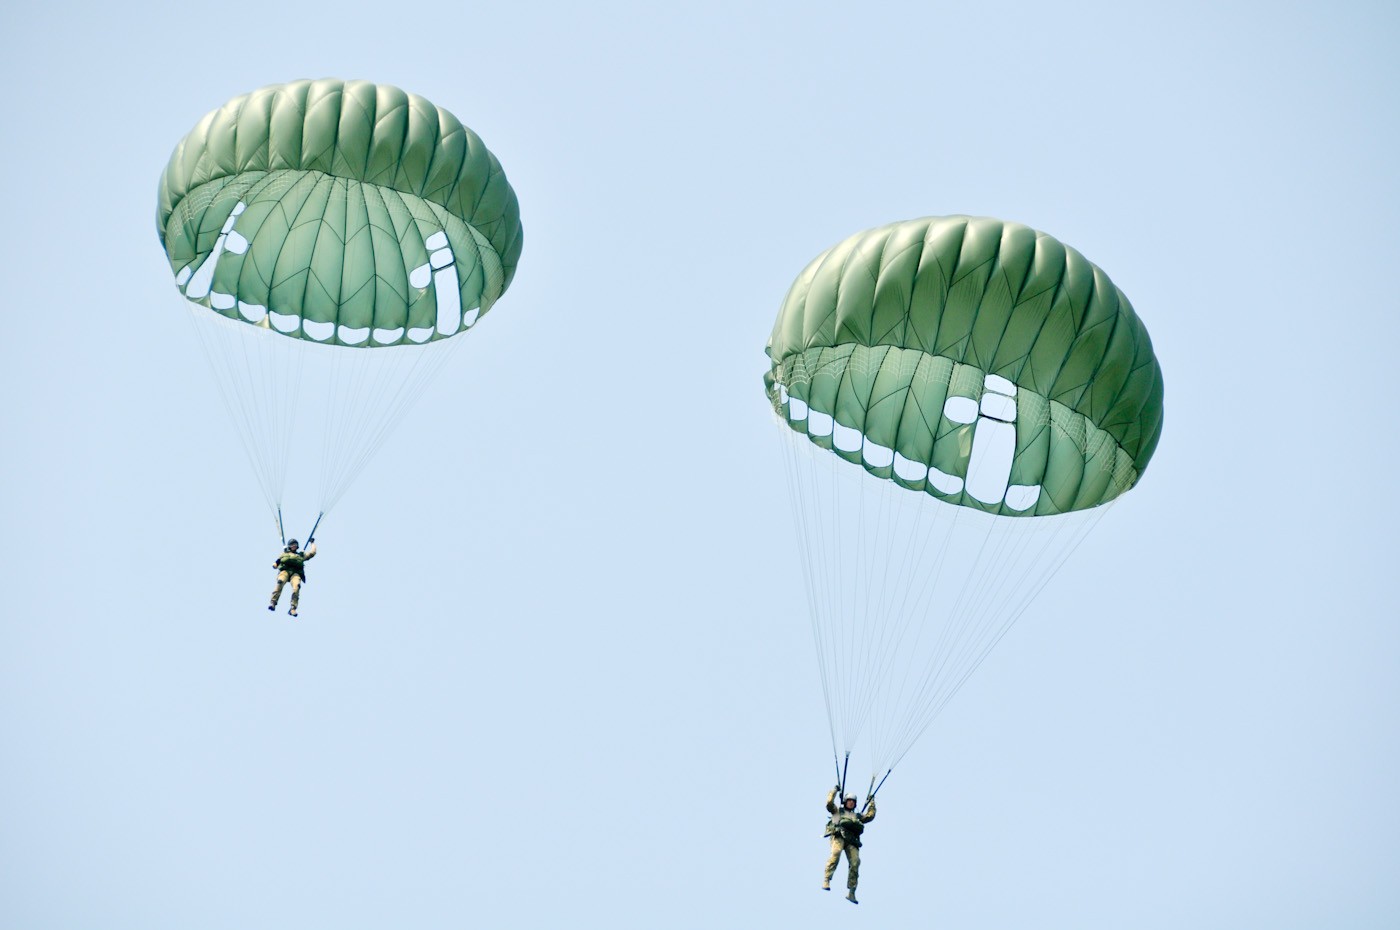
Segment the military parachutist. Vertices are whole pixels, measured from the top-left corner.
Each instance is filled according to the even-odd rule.
[[[308,538],[308,547],[304,553],[299,550],[299,542],[295,539],[288,540],[283,551],[276,559],[273,566],[278,572],[268,611],[275,611],[284,586],[291,582],[291,593],[289,614],[294,617],[298,615],[300,589],[305,580],[304,563],[316,555],[316,546],[314,538]]]

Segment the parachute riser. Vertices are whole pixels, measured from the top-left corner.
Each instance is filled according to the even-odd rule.
[[[872,787],[867,797],[865,807],[867,810],[874,800],[876,795],[887,779],[892,771],[891,767],[880,780],[878,784],[875,783],[875,779],[873,775],[871,781]]]
[[[324,516],[323,512],[318,514],[318,515],[310,533],[308,534],[307,541],[308,545],[315,540],[314,539],[316,530],[319,526],[319,524]]]

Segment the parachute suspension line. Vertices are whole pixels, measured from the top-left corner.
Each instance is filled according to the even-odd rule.
[[[286,547],[286,537],[281,510],[279,506],[276,516],[279,534],[283,546]]]
[[[827,450],[784,420],[787,475],[818,662],[833,749],[844,784],[849,755],[866,734],[871,742],[872,779],[877,789],[1057,571],[1104,512],[1104,508],[1054,517],[1007,517],[945,502],[869,475],[867,469]]]
[[[323,447],[321,512],[329,512],[389,437],[410,406],[420,397],[455,351],[459,338],[455,337],[418,346],[397,346],[374,350],[354,349],[338,352],[332,366],[332,388],[328,401],[328,428]]]
[[[896,535],[893,523],[898,510],[893,504],[893,482],[881,481],[878,486],[873,533],[867,533],[867,541],[862,545],[865,564],[859,575],[866,580],[863,604],[858,622],[863,633],[853,652],[855,668],[861,671],[861,680],[854,696],[853,709],[856,736],[863,732],[868,721],[872,695],[877,685],[873,672],[871,659],[877,644],[883,640],[890,625],[883,603],[893,557],[893,542]],[[877,565],[881,575],[880,584],[874,583]],[[869,520],[862,520],[863,528],[869,528]]]
[[[913,578],[902,579],[904,590],[900,608],[902,620],[899,632],[893,637],[885,670],[894,671],[896,664],[904,666],[897,685],[885,686],[880,693],[881,718],[886,723],[872,739],[872,754],[876,771],[884,754],[882,750],[893,713],[883,709],[903,707],[910,675],[928,624],[916,622],[928,615],[934,595],[940,590],[942,577],[963,513],[963,508],[950,508],[952,512],[941,535],[937,552],[932,561],[933,570],[924,574],[911,601],[910,594],[916,590]],[[940,502],[922,499],[917,504],[935,513],[920,551],[919,565],[927,564],[923,558],[939,526]],[[906,639],[912,627],[914,631],[914,641],[906,646]]]
[[[979,595],[985,599],[994,589],[988,580],[1004,563],[1006,539],[1014,535],[1010,528],[1024,524],[1021,519],[1009,520],[969,511],[968,517],[976,534],[978,520],[986,525],[975,547],[976,555],[966,564],[954,569],[953,583],[962,575],[952,606],[944,608],[946,587],[942,578],[956,553],[949,547],[959,535],[959,525],[965,508],[954,508],[954,517],[942,540],[931,578],[926,576],[911,611],[906,615],[906,625],[925,616],[929,621],[920,624],[910,648],[900,650],[906,657],[898,688],[880,690],[881,701],[892,698],[889,713],[882,709],[875,717],[888,723],[873,739],[873,753],[878,764],[903,755],[901,743],[906,739],[911,719],[921,719],[923,710],[930,706],[930,685],[936,682],[942,685],[949,656],[954,650],[965,651],[969,643],[981,643],[984,639],[981,633],[969,640],[967,631],[973,619],[984,615]],[[938,627],[931,656],[922,673],[914,677],[926,630],[934,626]],[[906,594],[915,587],[911,583],[904,587]],[[989,556],[988,549],[994,535],[996,539]],[[937,604],[932,600],[935,594],[939,595]]]
[[[319,513],[311,530],[307,537],[308,544],[315,539],[315,533],[325,513]]]
[[[1055,543],[1062,531],[1067,528],[1071,531],[1071,541],[1059,551],[1059,555],[1043,565],[1037,578],[1020,592],[1011,592],[1005,598],[1016,600],[991,640],[978,650],[974,660],[946,685],[943,691],[919,718],[915,725],[907,729],[901,742],[902,746],[893,764],[897,765],[947,704],[951,700],[1040,593],[1059,571],[1102,519],[1115,501],[1111,501],[1086,513],[1080,512],[1065,514],[1051,519],[1064,521],[1064,525],[1057,527],[1040,548],[1040,553],[1055,551]]]
[[[865,512],[866,494],[858,494],[856,550],[854,557],[856,568],[850,613],[852,636],[845,654],[852,668],[846,705],[850,716],[850,740],[855,743],[864,727],[865,719],[861,711],[864,695],[868,694],[871,683],[865,674],[869,643],[875,637],[880,617],[872,618],[870,606],[876,544],[881,538],[880,530],[883,522],[883,507],[874,508],[875,525],[872,533],[869,526],[870,519]],[[862,579],[866,582],[864,592],[860,591]]]
[[[838,641],[838,629],[832,615],[836,603],[833,586],[837,571],[833,540],[824,523],[829,517],[817,496],[806,493],[808,487],[816,486],[817,465],[805,449],[807,438],[783,426],[792,468],[794,510],[802,524],[803,542],[807,556],[807,575],[812,606],[811,618],[834,752],[839,758],[839,747],[845,743],[837,701],[840,693],[839,669],[834,665]]]
[[[262,418],[269,432],[270,463],[273,469],[273,477],[279,508],[289,468],[293,437],[300,405],[301,389],[306,354],[305,347],[296,344],[284,345],[279,343],[295,341],[275,339],[271,333],[255,332],[242,336],[240,343],[244,350],[245,366],[251,365],[250,379],[253,371],[263,371],[265,396],[263,409],[273,411],[273,417]],[[259,349],[261,357],[255,365],[248,357],[247,349],[250,342]]]
[[[259,330],[263,328],[234,320],[191,302],[184,303],[188,318],[209,366],[213,371],[216,388],[238,435],[248,461],[273,515],[281,508],[295,395],[300,383],[300,356],[277,344],[284,339],[280,335]]]
[[[831,528],[822,527],[821,531],[825,541],[830,540],[830,550],[828,584],[829,592],[828,643],[836,695],[834,706],[837,713],[837,727],[843,749],[850,750],[850,742],[843,702],[846,689],[846,670],[842,661],[841,649],[846,637],[843,621],[845,610],[840,594],[843,590],[844,560],[841,556],[842,533],[840,500],[839,495],[834,497],[830,512],[824,515],[831,523]],[[825,463],[828,475],[834,473],[836,463],[834,456]],[[818,514],[823,514],[823,501],[819,496],[814,502]]]
[[[883,541],[883,549],[878,551],[879,561],[882,567],[878,599],[872,608],[867,600],[866,616],[873,631],[865,638],[858,660],[858,667],[866,671],[867,678],[860,690],[856,712],[862,730],[877,706],[881,687],[882,659],[890,649],[898,644],[898,631],[903,627],[897,614],[892,613],[887,602],[891,581],[891,570],[896,565],[895,542],[904,538],[900,531],[904,510],[911,509],[921,513],[922,508],[905,508],[900,506],[895,494],[906,493],[889,480],[881,482],[881,505],[874,539]],[[898,581],[909,566],[908,558],[914,547],[905,545],[904,559],[899,560],[899,570],[894,577]],[[873,724],[878,727],[879,719],[876,715]]]
[[[981,587],[989,562],[987,550],[991,538],[998,533],[1003,523],[990,519],[971,563],[972,571],[965,576],[951,605],[942,616],[932,654],[912,690],[901,690],[901,704],[909,709],[892,734],[892,745],[888,752],[894,754],[909,736],[913,720],[919,719],[930,701],[930,688],[943,681],[942,676],[952,652],[967,641],[967,630],[973,611],[964,607],[969,591]],[[993,563],[1003,554],[999,546],[994,551]],[[916,670],[911,666],[907,671],[912,673]]]
[[[210,324],[204,324],[196,315],[209,312],[200,306],[187,302],[184,307],[189,324],[199,343],[208,365],[215,370],[214,382],[221,400],[230,419],[235,425],[235,429],[250,465],[258,475],[260,487],[270,508],[275,512],[277,508],[269,491],[268,482],[263,479],[257,458],[254,453],[250,431],[252,420],[242,405],[242,397],[236,393],[231,394],[227,379],[219,376],[220,363],[226,360],[221,356],[216,356],[211,341],[217,337],[217,333],[206,334],[204,327]],[[240,401],[239,408],[235,408],[235,399]]]
[[[855,664],[855,643],[863,625],[857,609],[862,577],[862,553],[864,538],[865,494],[854,494],[854,526],[850,521],[849,504],[843,503],[841,480],[853,466],[836,455],[826,456],[836,495],[832,509],[836,525],[834,538],[836,546],[835,564],[839,567],[836,582],[836,614],[840,632],[835,660],[842,682],[842,691],[839,700],[845,746],[848,753],[858,738],[853,710],[854,696],[860,680],[860,670]]]
[[[1008,605],[1001,614],[1005,618],[991,639],[965,668],[933,709],[933,717],[947,704],[1005,634],[1055,576],[1107,513],[1113,502],[1092,509],[1088,514],[1068,514],[1062,524],[1045,542],[1030,563],[1042,567],[1039,574],[1011,604],[1017,592],[1009,591],[1005,600]],[[1063,530],[1069,530],[1069,538],[1064,544],[1060,543],[1059,536]],[[1047,559],[1046,552],[1058,554]]]
[[[452,338],[427,347],[414,361],[408,378],[398,385],[387,408],[369,432],[369,441],[360,455],[346,470],[327,502],[327,506],[333,506],[363,469],[385,443],[408,410],[426,390],[459,347],[462,339]]]
[[[910,595],[916,589],[917,571],[927,563],[925,557],[942,518],[952,511],[951,520],[955,522],[958,514],[954,508],[941,507],[936,501],[915,498],[910,508],[917,515],[906,536],[892,533],[891,545],[903,542],[904,556],[894,582],[901,591],[899,605],[890,611],[890,620],[882,635],[881,649],[876,655],[874,685],[869,699],[875,722],[871,745],[876,751],[882,743],[886,713],[882,710],[891,699],[890,682],[895,665],[906,651],[902,648],[910,629],[922,614],[919,609],[923,597],[915,599],[913,609],[910,608]],[[941,551],[934,560],[932,573],[923,573],[922,586],[935,590],[944,560]],[[878,772],[878,759],[873,759],[873,770]],[[948,545],[949,535],[943,539],[943,549]],[[922,637],[923,630],[921,625],[915,638]]]
[[[831,508],[834,530],[830,535],[833,545],[832,561],[834,568],[832,577],[833,591],[832,607],[837,634],[833,643],[833,660],[840,687],[837,705],[840,714],[843,745],[848,754],[855,741],[850,711],[850,695],[856,670],[852,666],[850,644],[858,628],[851,610],[846,604],[844,592],[852,589],[859,577],[859,568],[852,564],[850,551],[847,505],[843,502],[839,480],[845,474],[839,470],[850,466],[836,455],[825,456],[829,480],[837,490]],[[857,504],[861,504],[862,496],[858,494],[855,499]],[[818,498],[818,507],[823,502]]]
[[[324,392],[325,421],[310,417],[321,444],[320,483],[320,499],[319,516],[327,514],[389,436],[403,413],[421,394],[451,356],[458,341],[455,337],[422,345],[364,348],[320,344],[271,330],[267,322],[255,324],[228,317],[188,301],[185,306],[219,394],[271,513],[285,537],[284,495],[292,468],[294,447],[299,459],[306,446],[295,439],[308,413],[309,401]]]
[[[821,606],[817,596],[811,552],[808,513],[799,493],[800,477],[797,472],[800,467],[798,441],[792,430],[782,423],[784,437],[782,441],[789,497],[798,544],[801,567],[809,608],[809,623],[818,657],[818,666],[837,776],[838,784],[840,779],[840,764],[832,712],[830,683],[820,630],[819,618]]]
[[[952,523],[942,541],[932,582],[921,589],[912,612],[913,617],[937,616],[938,620],[920,625],[898,688],[894,693],[894,706],[902,711],[887,715],[892,729],[885,732],[874,750],[878,761],[897,756],[902,758],[901,745],[907,737],[911,718],[918,717],[929,699],[929,686],[936,681],[940,681],[949,651],[964,641],[970,613],[963,606],[970,591],[986,590],[984,579],[990,570],[1000,563],[1000,554],[988,561],[987,548],[992,536],[1015,524],[1006,520],[969,511],[964,521],[964,508],[957,508]],[[971,533],[978,533],[978,520],[985,524],[985,529],[975,547],[973,559],[960,566],[964,571],[951,605],[935,611],[934,594],[947,593],[942,577],[954,555],[951,547],[961,525],[969,521],[973,523]],[[925,630],[932,626],[938,627],[931,654],[920,675],[916,673],[917,657],[923,655],[920,648]]]
[[[810,505],[818,522],[817,529],[823,548],[824,590],[822,600],[826,607],[823,624],[829,673],[833,683],[833,718],[841,747],[849,752],[851,745],[841,702],[844,691],[844,670],[840,648],[844,635],[843,625],[844,610],[840,597],[844,561],[841,557],[840,542],[839,498],[833,497],[829,503],[826,496],[816,493],[822,487],[818,474],[821,469],[805,435],[801,440],[809,445],[803,450],[811,479]],[[835,456],[822,462],[828,481],[835,470]]]

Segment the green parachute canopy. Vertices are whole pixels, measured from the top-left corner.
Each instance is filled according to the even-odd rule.
[[[1099,268],[1062,242],[1021,224],[953,215],[901,222],[858,233],[819,255],[799,276],[784,300],[766,350],[772,363],[765,379],[771,403],[792,428],[873,474],[950,502],[1006,515],[1045,515],[1089,508],[1111,500],[1135,485],[1152,456],[1162,430],[1163,377],[1145,328],[1125,296]]]
[[[186,298],[227,317],[270,328],[286,335],[339,345],[374,346],[415,343],[451,336],[470,326],[500,297],[512,279],[523,241],[516,197],[498,162],[478,136],[449,113],[417,95],[364,81],[305,80],[267,87],[239,97],[206,115],[175,149],[160,179],[157,228],[176,280]]]
[[[267,87],[236,98],[206,115],[176,146],[159,180],[157,229],[179,292],[265,496],[281,527],[284,497],[300,499],[296,481],[319,482],[318,514],[333,506],[462,340],[450,338],[474,326],[505,292],[515,273],[523,238],[517,199],[496,158],[477,135],[449,112],[414,94],[364,81],[304,80]],[[451,487],[451,469],[423,469],[409,480],[397,475],[377,489],[384,495]],[[307,452],[320,448],[319,470]]]
[[[1055,238],[1017,223],[954,215],[914,220],[860,232],[822,253],[799,275],[784,299],[767,346],[766,391],[782,428],[797,545],[838,775],[844,777],[851,751],[869,740],[872,791],[913,745],[1105,512],[1108,504],[1137,483],[1160,440],[1163,414],[1163,377],[1145,328],[1126,298],[1101,270]]]

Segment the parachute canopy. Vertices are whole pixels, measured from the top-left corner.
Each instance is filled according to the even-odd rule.
[[[517,199],[495,156],[455,116],[412,93],[364,81],[305,80],[261,89],[236,98],[206,115],[177,145],[160,179],[156,226],[175,280],[265,496],[280,525],[287,480],[317,473],[305,452],[320,447],[318,513],[331,509],[461,340],[450,338],[474,326],[504,293],[516,270],[523,240]],[[380,490],[402,494],[406,480],[398,476]]]
[[[305,80],[268,87],[239,97],[206,115],[175,149],[160,179],[157,228],[178,284],[187,298],[227,317],[270,328],[287,336],[349,346],[381,346],[445,338],[467,328],[498,299],[512,280],[523,238],[516,197],[497,161],[478,136],[449,113],[417,95],[364,81]]]
[[[785,298],[766,350],[772,362],[765,381],[773,407],[793,429],[879,477],[957,504],[1006,515],[1044,515],[1095,507],[1131,488],[1148,464],[1162,430],[1162,374],[1145,328],[1125,296],[1100,269],[1060,241],[1023,225],[987,218],[950,216],[900,222],[858,233],[819,255],[799,276]]]
[[[918,739],[1107,509],[1101,506],[1135,486],[1161,437],[1163,377],[1146,330],[1127,299],[1100,269],[1054,238],[1025,226],[988,218],[953,216],[911,220],[861,232],[822,253],[800,274],[784,299],[768,343],[767,395],[782,429],[799,553],[839,778],[854,747],[869,736],[873,789]]]

